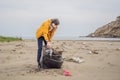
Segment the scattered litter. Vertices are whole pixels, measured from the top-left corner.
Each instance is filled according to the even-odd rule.
[[[62,73],[66,76],[71,76],[71,72],[68,70],[64,70],[64,73]]]
[[[99,54],[98,51],[99,50],[93,50],[89,51],[89,54]]]
[[[66,62],[67,61],[78,63],[80,64],[80,63],[84,62],[84,59],[80,57],[74,57],[70,58],[65,58]]]
[[[73,57],[72,60],[77,63],[81,63],[85,61],[84,60],[79,58],[80,57]]]

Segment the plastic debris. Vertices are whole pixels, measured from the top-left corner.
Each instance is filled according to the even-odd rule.
[[[64,73],[62,73],[66,76],[71,76],[71,72],[68,70],[64,70]]]
[[[84,59],[82,59],[79,57],[73,57],[72,60],[77,63],[81,63],[84,62]]]
[[[93,50],[89,51],[89,54],[99,54],[98,51],[99,50]]]
[[[73,58],[64,59],[67,61],[78,63],[80,64],[80,63],[84,62],[84,59],[79,57],[71,57]]]

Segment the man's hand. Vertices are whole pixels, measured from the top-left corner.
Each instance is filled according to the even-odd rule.
[[[50,42],[48,40],[47,44],[47,48],[50,48],[51,46]]]

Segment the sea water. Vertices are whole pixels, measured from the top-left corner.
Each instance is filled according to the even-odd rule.
[[[70,36],[56,36],[52,38],[54,39],[52,40],[103,40],[116,41],[120,41],[120,38],[107,38],[93,37],[84,37]],[[22,37],[22,39],[26,39],[37,40],[35,39],[37,38],[33,37],[28,36],[30,37],[25,36],[27,37]]]

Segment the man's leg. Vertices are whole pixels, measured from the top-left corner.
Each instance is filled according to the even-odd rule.
[[[44,38],[43,36],[43,38],[45,46],[47,45],[47,42]]]
[[[42,49],[42,47],[43,43],[42,45],[43,41],[43,37],[40,37],[38,40],[38,50],[37,57],[38,67],[40,68],[41,67],[40,62],[41,55]]]

